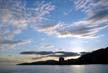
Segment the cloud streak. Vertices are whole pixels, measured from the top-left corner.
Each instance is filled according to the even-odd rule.
[[[0,49],[8,48],[7,49],[13,48],[20,45],[25,45],[31,43],[31,40],[0,40]]]
[[[80,54],[72,52],[68,52],[60,51],[57,52],[45,51],[38,52],[34,51],[23,51],[25,52],[21,52],[20,54],[25,55],[29,55],[33,54],[37,55],[41,55],[42,59],[44,57],[52,56],[50,57],[66,57],[79,56]],[[38,59],[38,58],[37,57],[37,59]]]

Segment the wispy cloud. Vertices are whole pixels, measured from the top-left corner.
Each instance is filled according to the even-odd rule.
[[[47,44],[43,46],[43,48],[52,49],[50,48],[55,48],[55,46],[50,44]]]
[[[59,30],[59,35],[57,36],[62,37],[72,37],[85,38],[93,38],[97,37],[97,33],[103,29],[107,27],[108,27],[108,25],[104,24],[106,25],[98,25],[96,26],[92,25],[94,26],[90,25],[86,25],[79,23],[82,25],[77,25],[79,24],[76,25],[75,24],[77,23],[77,22],[74,24],[70,24],[73,25],[75,25],[75,26],[70,26],[66,27],[63,29]]]
[[[43,1],[33,1],[33,3],[30,7],[29,4],[26,0],[13,0],[15,1],[11,0],[7,1],[8,0],[0,0],[0,41],[2,38],[2,43],[0,43],[0,45],[4,45],[2,44],[6,45],[7,43],[9,44],[16,43],[16,41],[13,41],[9,42],[9,38],[11,40],[17,35],[23,32],[23,30],[24,30],[29,26],[33,26],[33,29],[35,25],[37,28],[38,24],[39,24],[43,21],[47,19],[46,16],[46,15],[50,14],[51,11],[54,10],[55,6],[51,4],[51,2],[46,3]],[[8,42],[6,41],[7,39],[8,41]],[[21,40],[20,42],[22,42]],[[18,42],[17,43],[18,45]]]
[[[15,47],[15,46],[24,45],[31,43],[31,40],[0,40],[0,49],[9,48],[9,49]]]
[[[76,0],[75,3],[77,9],[82,11],[88,14],[89,15],[91,15],[92,13],[92,15],[96,14],[101,11],[106,10],[108,9],[108,1],[106,0]]]
[[[102,0],[98,1],[94,0],[76,0],[75,3],[76,9],[79,10],[80,10],[86,13],[87,15],[88,16],[83,19],[79,21],[74,22],[70,24],[68,24],[64,22],[55,24],[56,25],[45,25],[41,27],[40,25],[40,28],[38,30],[41,32],[47,33],[48,34],[55,35],[59,37],[70,37],[85,38],[96,38],[101,36],[97,34],[102,30],[107,28],[108,26],[108,2],[107,0]]]
[[[59,23],[55,24],[50,24],[42,25],[38,25],[36,28],[37,31],[47,33],[49,35],[57,34],[57,30],[63,26],[63,23],[62,25],[60,21]]]
[[[76,10],[80,10],[84,12],[88,16],[83,19],[79,21],[73,22],[70,24],[63,22],[55,22],[54,24],[50,22],[51,24],[44,23],[44,21],[48,20],[47,15],[51,15],[49,14],[55,9],[55,5],[54,5],[50,2],[39,1],[35,1],[33,0],[33,4],[29,6],[29,3],[25,0],[8,0],[10,1],[4,0],[0,0],[0,34],[0,39],[1,41],[2,39],[2,44],[0,44],[1,45],[6,45],[6,43],[3,43],[4,42],[7,40],[13,40],[14,37],[19,34],[23,32],[23,30],[27,29],[28,26],[33,26],[31,27],[37,31],[45,33],[49,35],[53,35],[62,38],[70,37],[85,38],[95,38],[99,37],[98,33],[102,30],[107,28],[108,26],[108,1],[106,0],[98,0],[100,1],[94,0],[75,0],[75,2]],[[69,14],[71,13],[70,11]],[[7,42],[10,43],[12,42]]]

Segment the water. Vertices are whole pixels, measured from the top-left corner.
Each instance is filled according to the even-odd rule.
[[[59,65],[53,65],[55,66],[49,65],[32,65],[30,66],[0,66],[0,73],[108,73],[108,65],[63,65],[65,66]]]

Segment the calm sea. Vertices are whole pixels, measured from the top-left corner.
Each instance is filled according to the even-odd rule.
[[[30,66],[0,66],[0,73],[108,73],[108,65],[63,65],[65,66],[61,65],[53,65],[55,66],[49,65],[33,65],[35,66],[32,65]]]

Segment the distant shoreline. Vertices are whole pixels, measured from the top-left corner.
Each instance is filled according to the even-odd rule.
[[[64,64],[60,65],[61,64],[55,64],[54,67],[56,65],[62,66],[62,65],[66,66],[67,65],[71,66],[69,65],[108,65],[108,64]],[[30,65],[26,64],[16,64],[19,65],[26,65],[24,66],[28,65],[27,66],[31,65],[35,66],[36,64],[28,64]],[[37,64],[39,65],[49,65],[53,66],[52,64]]]

